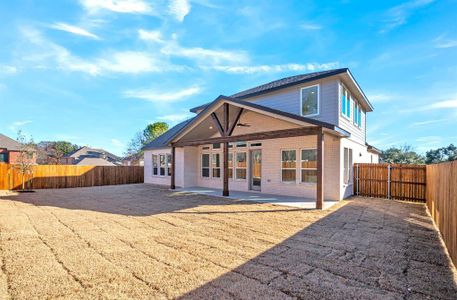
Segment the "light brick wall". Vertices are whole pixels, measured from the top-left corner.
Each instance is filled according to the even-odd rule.
[[[378,155],[372,153],[367,151],[367,146],[361,144],[345,138],[341,140],[340,154],[341,158],[340,165],[341,171],[341,175],[340,182],[341,190],[340,192],[341,198],[346,198],[353,195],[353,191],[354,187],[352,181],[348,184],[344,184],[344,175],[343,177],[344,169],[344,148],[348,148],[353,150],[353,163],[371,163],[373,157],[373,163],[378,163],[379,159]]]
[[[150,150],[144,152],[144,182],[146,183],[150,183],[164,185],[170,185],[171,180],[169,176],[161,176],[153,175],[152,162],[152,155],[155,154],[157,155],[162,154],[171,154],[171,150],[169,147],[168,149],[164,149]]]
[[[316,136],[307,136],[303,137],[297,137],[258,141],[263,144],[260,148],[262,151],[262,177],[261,184],[263,193],[275,194],[311,198],[315,198],[316,194],[316,184],[305,183],[301,183],[301,174],[300,163],[301,149],[309,149],[316,148]],[[329,135],[325,135],[324,160],[324,195],[326,200],[340,200],[339,178],[340,176],[339,163],[339,139]],[[292,183],[283,183],[281,177],[281,150],[297,150],[296,182]],[[223,185],[222,178],[202,178],[200,172],[202,153],[221,153],[221,164],[222,162],[222,150],[213,151],[203,150],[200,146],[198,159],[199,169],[197,186],[222,189]],[[229,179],[229,189],[239,191],[249,191],[249,184],[250,173],[248,168],[247,180]],[[248,163],[250,158],[249,152],[249,148],[243,149],[234,148],[231,152],[248,152]],[[249,143],[256,143],[254,141]]]

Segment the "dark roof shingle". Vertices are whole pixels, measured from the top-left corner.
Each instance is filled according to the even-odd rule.
[[[193,118],[191,118],[178,124],[171,128],[167,131],[146,145],[141,149],[145,150],[150,150],[154,149],[167,148],[168,146],[169,141],[185,127]]]
[[[264,84],[260,85],[256,87],[245,90],[232,95],[230,97],[239,99],[243,99],[251,97],[276,90],[303,83],[310,81],[316,80],[346,72],[348,71],[348,68],[342,68],[338,69],[335,69],[304,74],[287,77]],[[207,103],[193,108],[189,111],[195,112],[207,106],[210,103]]]
[[[256,87],[245,90],[232,95],[231,97],[241,99],[263,93],[267,91],[269,92],[276,89],[283,88],[297,84],[303,83],[308,81],[315,80],[345,72],[349,69],[345,68],[337,69],[310,73],[292,76],[269,82],[270,83],[263,84]]]
[[[21,144],[15,140],[8,137],[0,133],[0,148],[5,148],[8,150],[13,150],[17,151],[21,150]]]

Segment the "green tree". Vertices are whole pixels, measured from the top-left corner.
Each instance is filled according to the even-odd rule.
[[[163,122],[156,122],[146,126],[144,130],[137,133],[134,138],[130,142],[128,148],[126,152],[126,156],[132,156],[141,157],[143,154],[142,148],[149,143],[167,131],[169,127],[167,123]]]
[[[53,147],[56,153],[56,156],[60,156],[58,155],[64,156],[69,154],[79,149],[79,146],[66,141],[55,141]]]
[[[146,127],[143,131],[143,138],[144,136],[143,144],[146,144],[152,141],[165,132],[169,129],[169,125],[167,123],[163,122],[156,122],[146,126]]]
[[[383,161],[388,163],[409,164],[424,164],[424,157],[414,151],[412,147],[408,145],[405,145],[398,148],[396,147],[392,147],[382,152],[381,156]]]
[[[433,149],[426,152],[426,157],[425,162],[428,164],[440,163],[441,162],[457,160],[457,147],[452,144],[450,144],[450,145],[446,147],[442,147],[437,149]]]

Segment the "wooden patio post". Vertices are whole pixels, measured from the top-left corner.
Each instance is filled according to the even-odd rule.
[[[225,196],[229,196],[229,189],[228,168],[228,142],[224,142],[223,145],[223,190],[222,195]],[[229,107],[227,103],[224,103],[223,110],[224,123],[223,128],[223,137],[226,137],[228,133],[229,129]]]
[[[225,196],[229,196],[229,188],[228,160],[229,155],[228,146],[228,142],[224,142],[223,145],[223,191],[222,195]]]
[[[316,209],[323,209],[324,199],[324,136],[323,132],[322,127],[320,127],[317,132],[317,184],[316,193],[317,191],[316,198]]]
[[[174,146],[172,146],[171,151],[171,180],[170,189],[175,189],[175,163],[176,151]]]

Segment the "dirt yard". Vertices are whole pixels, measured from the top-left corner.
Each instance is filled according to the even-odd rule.
[[[292,298],[315,299],[427,299],[431,298],[456,299],[457,291],[455,274],[423,205],[384,200],[358,198],[341,202],[327,211],[307,211],[288,207],[234,201],[205,196],[176,194],[160,187],[149,185],[127,185],[59,190],[42,190],[29,194],[0,196],[0,299],[163,299],[167,298],[224,299],[283,299]]]

